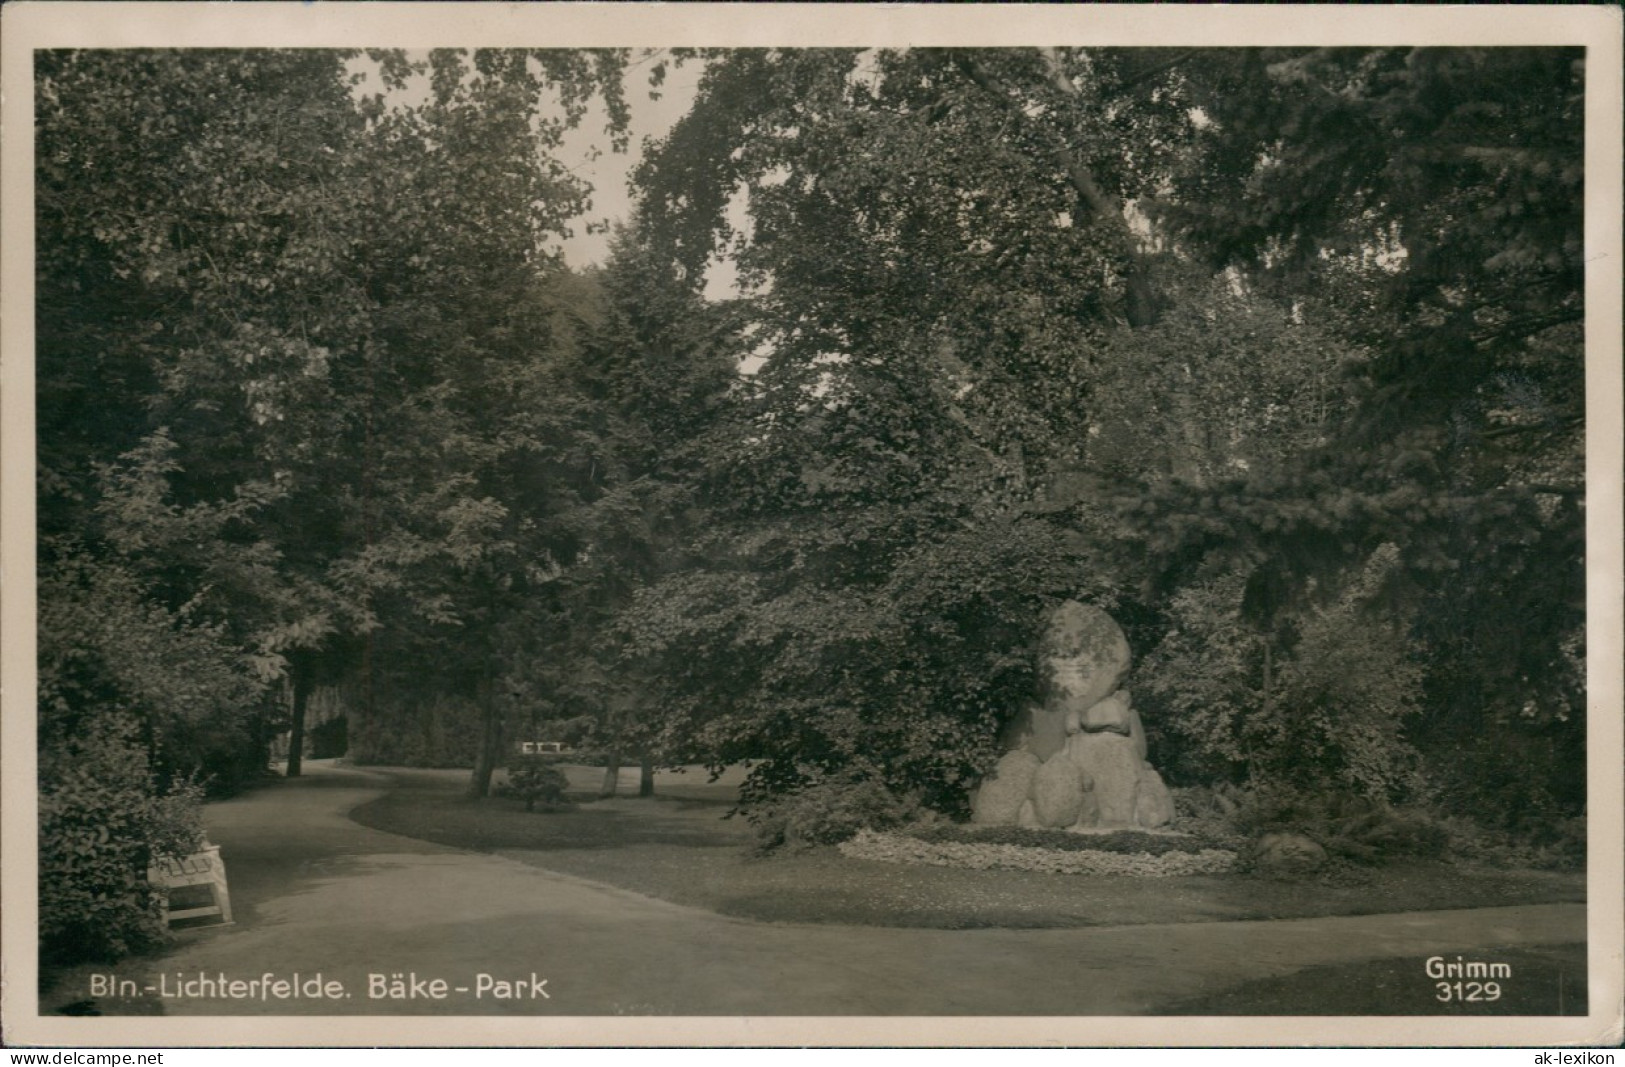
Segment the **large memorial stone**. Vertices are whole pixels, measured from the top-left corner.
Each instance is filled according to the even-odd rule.
[[[973,819],[979,824],[1081,829],[1095,826],[1154,828],[1166,825],[1173,817],[1172,795],[1148,762],[1144,726],[1128,692],[1118,688],[1130,665],[1130,652],[1121,628],[1104,611],[1069,600],[1053,612],[1040,649],[1041,698],[1016,715],[1004,737],[1005,755],[972,798]]]

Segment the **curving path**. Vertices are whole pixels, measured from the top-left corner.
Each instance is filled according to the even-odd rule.
[[[503,857],[448,848],[361,827],[345,814],[388,786],[383,776],[315,762],[301,779],[208,807],[209,833],[227,860],[237,925],[191,931],[155,968],[153,977],[223,973],[229,978],[318,973],[344,983],[348,999],[310,1001],[164,999],[167,1014],[818,1015],[1132,1015],[1243,981],[1285,975],[1309,966],[1406,956],[1469,954],[1487,947],[1579,942],[1585,939],[1585,907],[1569,904],[1299,920],[1048,930],[937,930],[764,923],[733,919],[536,868]],[[413,974],[470,990],[441,1000],[371,999],[368,974]],[[523,998],[474,997],[480,974],[523,985]],[[532,993],[531,975],[545,981],[546,999]]]

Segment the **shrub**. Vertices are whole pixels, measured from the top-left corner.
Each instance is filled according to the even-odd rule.
[[[1548,728],[1536,723],[1505,722],[1488,715],[1480,724],[1457,720],[1433,724],[1428,748],[1426,776],[1432,805],[1462,819],[1463,834],[1499,843],[1494,847],[1536,852],[1552,844],[1555,830],[1584,811],[1584,795],[1565,798],[1559,796],[1586,778],[1574,770],[1584,765],[1583,752],[1573,752]]]
[[[1273,620],[1268,636],[1243,617],[1249,577],[1240,568],[1182,589],[1170,602],[1168,631],[1140,665],[1136,682],[1152,721],[1163,724],[1158,740],[1171,742],[1169,769],[1176,779],[1213,781],[1242,778],[1254,784],[1288,784],[1313,778],[1377,800],[1396,800],[1416,793],[1420,785],[1418,753],[1405,737],[1404,727],[1418,715],[1423,676],[1401,615],[1376,610],[1385,584],[1398,564],[1397,548],[1384,544],[1359,568],[1326,585],[1329,599]],[[1266,656],[1270,662],[1268,688],[1264,687]]]
[[[507,781],[500,791],[504,794],[524,800],[526,812],[534,811],[538,801],[549,807],[561,804],[568,783],[565,775],[545,756],[521,755],[513,759],[507,766]]]
[[[1586,821],[1584,817],[1551,820],[1539,835],[1524,831],[1513,833],[1464,818],[1456,817],[1444,820],[1443,824],[1449,833],[1451,854],[1466,860],[1504,868],[1524,868],[1566,870],[1583,868],[1586,856]]]
[[[170,610],[126,564],[98,559],[79,546],[57,542],[43,544],[39,593],[38,718],[42,749],[58,745],[63,738],[80,735],[105,709],[116,708],[141,724],[151,768],[162,780],[198,778],[217,794],[232,793],[258,780],[268,767],[264,682],[249,667],[222,624],[205,624],[185,610]]]
[[[311,740],[311,757],[317,759],[345,757],[348,750],[348,720],[346,716],[340,715],[312,727],[308,734]]]
[[[766,851],[783,845],[795,849],[846,841],[862,829],[884,830],[935,817],[914,794],[898,795],[874,778],[828,777],[749,811],[748,817],[757,830],[758,846]]]
[[[1172,828],[1199,838],[1232,847],[1239,845],[1246,835],[1238,825],[1236,819],[1241,791],[1227,783],[1220,783],[1217,787],[1196,786],[1171,789],[1174,802],[1175,815]]]
[[[162,894],[145,881],[148,865],[157,858],[177,858],[193,852],[201,841],[201,789],[191,781],[178,782],[159,792],[134,718],[126,713],[104,713],[88,720],[84,732],[41,754],[39,838],[39,929],[42,960],[59,964],[112,959],[153,946],[165,937]]]
[[[1422,809],[1392,807],[1349,793],[1313,792],[1277,788],[1252,790],[1245,798],[1235,816],[1236,825],[1245,832],[1260,835],[1273,832],[1299,833],[1316,841],[1332,855],[1360,864],[1377,864],[1405,856],[1440,856],[1446,851],[1451,837],[1444,824]]]

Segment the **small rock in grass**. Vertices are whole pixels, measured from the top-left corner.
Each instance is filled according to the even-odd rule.
[[[1320,869],[1327,862],[1327,854],[1322,846],[1307,836],[1293,833],[1269,833],[1258,840],[1253,852],[1254,865],[1260,870],[1272,873],[1291,874],[1311,873]]]

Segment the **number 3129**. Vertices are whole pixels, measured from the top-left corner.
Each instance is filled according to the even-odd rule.
[[[1494,981],[1484,982],[1471,981],[1467,982],[1441,982],[1436,983],[1436,999],[1442,1002],[1482,1002],[1499,1000],[1502,992],[1499,983]]]

